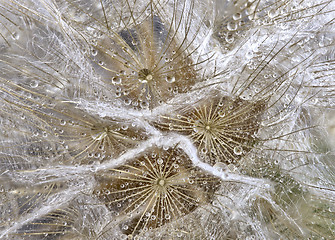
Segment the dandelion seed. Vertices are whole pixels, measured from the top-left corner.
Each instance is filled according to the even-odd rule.
[[[134,4],[127,1],[118,1],[108,4],[100,4],[104,12],[110,12],[114,15],[119,16],[123,27],[118,30],[112,30],[109,26],[110,23],[105,16],[102,20],[95,19],[96,23],[104,22],[104,27],[100,30],[103,37],[97,39],[91,35],[86,36],[85,39],[94,39],[98,42],[93,46],[95,54],[92,54],[94,58],[89,58],[95,62],[104,61],[103,69],[106,73],[106,78],[102,80],[107,84],[119,85],[122,93],[117,96],[125,99],[129,99],[133,102],[139,102],[148,101],[150,108],[156,107],[159,102],[165,102],[173,97],[176,92],[169,92],[167,88],[178,89],[178,92],[186,92],[198,80],[196,73],[201,63],[192,62],[191,57],[195,50],[190,47],[193,40],[189,43],[187,35],[179,42],[177,41],[180,37],[178,33],[181,29],[187,33],[191,32],[194,3],[188,8],[185,3],[174,2],[174,8],[181,7],[183,13],[179,16],[175,15],[170,19],[164,19],[159,15],[164,11],[160,4],[149,1],[147,4],[135,3]],[[74,4],[68,3],[79,11],[83,11],[85,16],[89,14],[80,5]],[[118,6],[125,6],[129,15],[121,16],[122,10]],[[150,12],[150,17],[143,16],[145,12]],[[78,26],[80,30],[83,26]]]
[[[108,170],[98,174],[96,177],[99,183],[97,192],[96,194],[109,209],[119,212],[125,216],[130,214],[135,215],[130,219],[126,218],[122,221],[127,228],[122,228],[123,233],[133,236],[146,232],[148,228],[157,228],[186,215],[205,204],[210,202],[216,188],[220,180],[210,176],[205,172],[193,166],[191,162],[182,150],[177,148],[172,148],[165,150],[158,148],[153,148],[150,152],[134,159],[120,168]],[[157,159],[161,160],[161,164],[157,163]],[[120,187],[127,184],[127,188]],[[107,189],[108,194],[105,193]]]
[[[175,131],[188,136],[192,139],[198,147],[199,153],[203,155],[203,159],[214,165],[216,162],[237,163],[238,159],[241,158],[243,151],[249,151],[257,140],[253,134],[257,132],[259,128],[259,121],[262,114],[264,112],[265,106],[261,100],[255,103],[239,99],[233,100],[227,97],[214,97],[213,99],[205,100],[200,100],[193,108],[181,109],[177,111],[182,113],[179,118],[174,116],[162,116],[158,126],[164,130]]]
[[[117,121],[116,119],[101,120],[75,108],[73,105],[60,102],[55,106],[48,104],[41,104],[32,100],[22,101],[19,95],[15,94],[15,99],[11,104],[16,107],[10,109],[10,112],[15,115],[18,110],[22,109],[25,115],[25,121],[29,121],[33,124],[34,130],[40,135],[35,137],[27,136],[27,139],[23,143],[13,141],[14,146],[21,145],[26,146],[26,153],[31,156],[48,156],[46,150],[51,148],[63,151],[68,154],[66,163],[79,163],[83,164],[92,161],[97,161],[101,162],[109,157],[117,157],[127,148],[136,146],[140,140],[146,140],[146,135],[143,130],[137,129],[131,126],[131,123],[121,123],[121,120]],[[39,142],[44,141],[40,138],[49,136],[57,137],[48,146],[42,146]],[[3,147],[14,147],[8,144]],[[27,92],[28,89],[21,89]]]

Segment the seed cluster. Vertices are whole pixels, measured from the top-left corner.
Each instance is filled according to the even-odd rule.
[[[116,91],[116,97],[122,99],[126,104],[140,109],[153,108],[158,106],[174,97],[178,93],[183,93],[188,91],[199,80],[196,73],[200,63],[194,63],[191,59],[192,50],[188,49],[190,44],[184,40],[180,42],[177,41],[177,34],[180,30],[182,21],[186,21],[186,31],[190,31],[191,25],[191,19],[183,19],[191,16],[192,12],[186,12],[176,27],[174,22],[163,22],[156,12],[155,6],[151,6],[152,14],[140,22],[136,21],[128,27],[118,32],[107,33],[108,39],[108,44],[103,38],[98,42],[89,58],[93,59],[105,72],[106,76],[103,80],[106,84],[113,87]],[[105,46],[112,46],[111,50]]]
[[[218,188],[219,180],[205,172],[194,166],[190,160],[184,152],[176,146],[175,148],[170,148],[166,150],[155,147],[142,155],[133,159],[119,168],[97,173],[96,178],[99,184],[97,189],[94,194],[117,216],[121,215],[122,221],[120,227],[123,233],[132,236],[156,228],[160,227],[170,222],[178,219],[192,212],[199,207],[210,202],[216,189]]]
[[[252,102],[240,99],[232,99],[228,97],[213,96],[215,97],[199,101],[195,106],[180,109],[172,115],[162,116],[160,120],[156,125],[165,131],[174,131],[190,137],[197,146],[199,155],[207,162],[213,165],[218,162],[231,163],[235,163],[248,152],[257,141],[257,134],[259,127],[261,116],[264,111],[265,107],[264,101]]]

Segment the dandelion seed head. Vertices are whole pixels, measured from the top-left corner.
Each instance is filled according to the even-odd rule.
[[[172,148],[165,150],[154,147],[151,154],[145,154],[134,160],[120,169],[113,169],[109,171],[111,175],[107,172],[97,175],[98,182],[100,183],[97,193],[98,197],[110,208],[121,212],[121,214],[133,214],[135,218],[122,220],[127,222],[128,229],[123,229],[128,234],[134,235],[145,232],[144,229],[149,227],[154,228],[160,227],[171,221],[187,214],[209,201],[213,194],[213,189],[209,186],[216,187],[219,182],[216,178],[210,176],[199,169],[191,166],[192,164],[185,154],[179,148]],[[157,158],[161,159],[161,163],[157,163]],[[127,185],[127,188],[121,187]]]
[[[334,0],[310,1],[305,0],[269,1],[239,0],[235,1],[163,0],[1,0],[0,8],[0,238],[9,239],[223,239],[334,239],[334,154],[330,139],[332,124],[329,119],[334,105]]]
[[[233,100],[226,97],[218,97],[213,100],[208,101],[204,100],[200,101],[193,109],[179,109],[185,114],[174,117],[161,116],[162,120],[158,125],[164,129],[169,129],[169,131],[175,131],[190,136],[192,140],[198,145],[199,153],[203,154],[205,159],[214,165],[215,163],[220,161],[229,163],[236,162],[238,156],[242,154],[243,150],[251,149],[253,142],[258,141],[252,134],[258,131],[259,125],[259,119],[263,112],[265,107],[262,102],[253,103],[242,100]]]

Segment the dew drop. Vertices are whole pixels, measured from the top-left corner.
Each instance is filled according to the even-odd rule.
[[[236,13],[233,15],[233,19],[236,20],[241,19],[242,16],[241,13]]]
[[[113,77],[112,79],[112,83],[115,84],[121,84],[122,80],[121,78],[117,77]]]
[[[125,99],[124,101],[125,105],[130,105],[132,101],[129,99]]]
[[[140,107],[143,109],[147,109],[149,106],[149,102],[143,101],[141,102],[140,103]]]
[[[38,82],[34,80],[33,79],[30,83],[30,87],[33,88],[39,87],[38,86]]]
[[[170,83],[174,83],[175,81],[175,77],[173,76],[167,76],[165,80],[166,80],[166,82]]]
[[[228,166],[224,163],[222,162],[218,162],[214,165],[214,169],[215,168],[220,171],[227,171],[228,170]]]
[[[93,49],[91,52],[92,56],[97,56],[98,52],[97,50]]]
[[[122,131],[123,130],[127,130],[128,129],[128,125],[125,124],[121,126]]]
[[[275,18],[277,15],[277,11],[274,9],[270,9],[272,10],[269,10],[268,14],[269,18]]]
[[[237,28],[237,24],[234,22],[229,22],[227,25],[227,29],[230,31],[235,31]]]
[[[319,43],[319,47],[324,47],[325,45],[324,41],[322,40],[320,40]]]
[[[227,43],[233,43],[234,41],[234,37],[232,35],[228,35],[228,37],[227,35],[225,39]]]
[[[161,158],[160,157],[157,161],[158,164],[163,164],[163,159]]]
[[[13,40],[18,40],[20,37],[21,36],[17,33],[15,31],[12,35]]]
[[[253,57],[253,53],[254,52],[250,51],[246,53],[246,58],[248,59],[252,59]]]
[[[219,117],[223,118],[224,116],[225,118],[225,112],[223,111],[219,111],[218,113]]]
[[[233,150],[236,155],[241,155],[243,152],[243,148],[240,146],[236,146],[236,148],[235,146]]]

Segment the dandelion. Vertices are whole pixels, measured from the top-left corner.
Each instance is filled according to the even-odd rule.
[[[0,6],[0,239],[282,239],[333,239],[335,235],[334,202],[334,148],[329,140],[331,124],[329,118],[334,107],[334,0],[310,1],[250,1],[148,0],[1,0]]]

